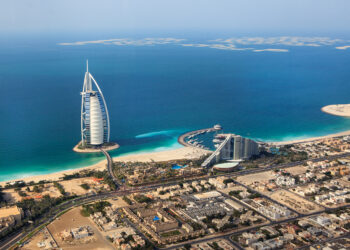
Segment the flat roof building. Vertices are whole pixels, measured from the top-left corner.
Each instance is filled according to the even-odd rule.
[[[14,206],[10,206],[12,207],[6,207],[0,208],[0,220],[4,220],[12,216],[13,216],[16,221],[16,222],[20,222],[22,218],[24,215],[23,211],[20,207]]]

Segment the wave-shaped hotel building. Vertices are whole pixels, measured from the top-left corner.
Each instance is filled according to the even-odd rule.
[[[81,145],[84,147],[95,146],[99,146],[109,142],[110,138],[110,126],[109,115],[106,103],[102,92],[98,84],[88,70],[88,62],[84,80],[83,89],[81,93],[82,98],[81,109]]]

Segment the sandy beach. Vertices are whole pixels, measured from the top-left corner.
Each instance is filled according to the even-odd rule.
[[[347,131],[331,134],[323,136],[307,138],[303,139],[294,140],[275,142],[270,142],[268,143],[274,145],[279,146],[291,144],[300,143],[304,143],[316,141],[318,140],[330,138],[344,136],[350,136],[350,130],[347,130]]]
[[[177,149],[158,152],[146,153],[137,153],[113,158],[113,161],[131,162],[134,161],[144,162],[155,161],[163,161],[185,159],[193,159],[198,158],[205,154],[212,152],[206,150],[193,147],[184,147]],[[30,181],[38,182],[41,180],[45,180],[54,181],[58,180],[65,175],[71,174],[79,172],[83,170],[102,170],[106,169],[106,160],[97,163],[86,167],[62,171],[48,174],[25,177],[13,180],[4,181],[0,182],[0,185],[3,186],[8,182],[17,181],[21,180],[27,182],[32,182]],[[281,146],[289,144],[310,142],[322,139],[344,136],[350,136],[350,130],[342,132],[331,134],[323,136],[294,140],[285,141],[269,142],[270,145]]]
[[[148,153],[132,154],[113,158],[114,162],[118,161],[129,162],[142,162],[159,161],[163,161],[185,159],[194,159],[211,152],[203,149],[188,147],[183,147],[181,148],[172,150],[157,152]],[[106,159],[96,164],[90,166],[69,170],[62,171],[49,174],[33,176],[26,177],[14,180],[0,182],[0,185],[3,186],[8,182],[17,181],[21,180],[27,182],[32,182],[30,181],[38,182],[41,180],[45,180],[54,181],[58,180],[65,175],[71,174],[79,172],[83,170],[106,170]]]
[[[350,117],[350,104],[336,104],[334,105],[330,105],[322,107],[321,110],[326,113],[333,115],[345,117]]]
[[[346,136],[350,135],[350,130],[347,130],[347,131],[331,134],[323,136],[307,138],[303,139],[285,141],[277,142],[270,142],[270,144],[274,144],[274,145],[278,146],[297,143],[302,143],[315,141],[317,140],[330,138],[335,137]],[[321,108],[321,111],[328,114],[333,115],[345,117],[350,117],[350,104],[334,104],[336,105],[331,105],[325,106]]]

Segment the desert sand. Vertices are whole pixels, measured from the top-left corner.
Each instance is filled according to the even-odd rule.
[[[114,162],[120,161],[125,162],[139,162],[162,161],[174,160],[185,159],[195,159],[200,157],[211,152],[206,150],[190,147],[184,147],[172,150],[157,152],[148,153],[132,154],[113,158]],[[19,181],[32,182],[30,181],[39,182],[40,180],[53,181],[59,180],[65,175],[71,174],[79,172],[83,170],[106,170],[106,160],[102,161],[93,165],[81,168],[74,169],[57,172],[49,174],[33,176],[26,177],[14,180],[0,182],[0,185],[3,186],[8,182]]]

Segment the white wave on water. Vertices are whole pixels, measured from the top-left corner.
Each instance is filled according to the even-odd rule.
[[[175,130],[163,130],[161,131],[157,131],[151,132],[140,134],[135,136],[135,138],[145,138],[159,136],[163,135],[168,136],[175,136],[177,131]]]

